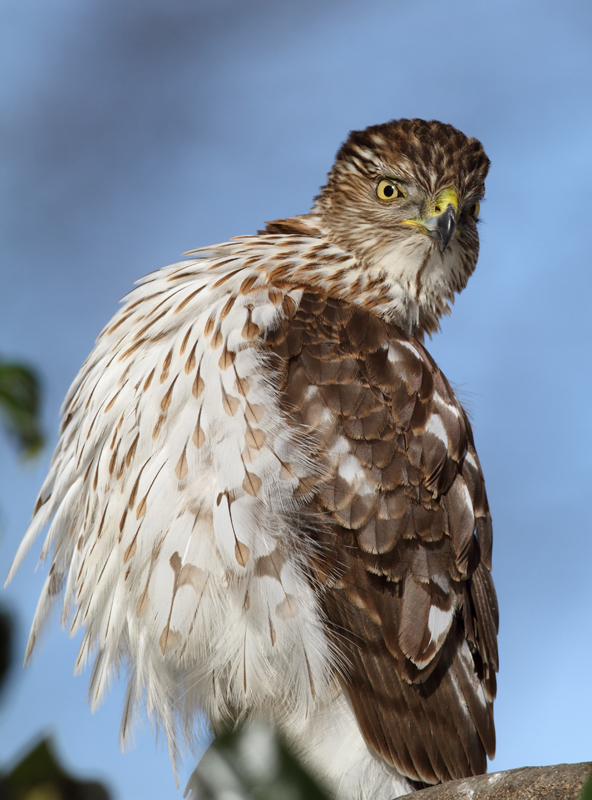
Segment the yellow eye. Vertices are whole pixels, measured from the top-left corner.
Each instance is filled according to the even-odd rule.
[[[379,199],[383,201],[391,201],[395,199],[405,197],[405,195],[392,179],[382,179],[379,183],[376,190],[376,194]]]
[[[477,201],[470,208],[470,212],[474,217],[478,217],[478,216],[480,212],[480,203],[481,202]]]

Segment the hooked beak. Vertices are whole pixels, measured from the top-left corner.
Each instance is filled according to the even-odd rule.
[[[422,232],[432,237],[440,239],[441,249],[442,253],[446,250],[456,231],[457,227],[457,221],[458,199],[456,192],[452,189],[446,189],[439,194],[434,204],[431,212],[426,219],[418,220],[406,220],[402,223],[419,227]]]
[[[431,219],[425,227],[429,230],[439,235],[441,242],[441,251],[444,252],[448,246],[456,230],[456,211],[453,205],[449,204],[446,208],[443,213],[438,216]],[[434,223],[433,227],[429,223]]]

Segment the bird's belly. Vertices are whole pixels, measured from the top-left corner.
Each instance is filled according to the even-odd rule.
[[[157,655],[184,685],[184,702],[205,711],[214,731],[233,721],[256,716],[288,724],[295,730],[304,726],[319,702],[324,702],[335,695],[334,659],[316,597],[304,570],[301,555],[294,552],[293,543],[286,549],[278,538],[261,543],[259,556],[237,546],[238,557],[228,559],[228,546],[219,546],[211,516],[202,513],[187,545],[173,592],[174,598],[164,626],[153,638],[153,647]]]

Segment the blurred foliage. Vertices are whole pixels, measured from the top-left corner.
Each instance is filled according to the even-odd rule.
[[[583,787],[581,796],[581,800],[592,800],[592,772],[588,778]]]
[[[10,664],[12,655],[13,643],[13,629],[11,617],[5,610],[0,609],[0,693],[1,693]]]
[[[10,771],[0,775],[0,800],[109,800],[109,793],[100,783],[76,780],[60,765],[54,753],[50,739],[43,739]],[[41,393],[39,380],[35,372],[26,366],[0,360],[0,413],[10,436],[15,440],[18,448],[25,457],[30,457],[39,452],[45,442],[39,421]],[[3,687],[12,656],[12,620],[6,611],[0,610],[0,691]]]
[[[207,751],[189,781],[184,797],[194,800],[225,800],[229,798],[236,800],[328,800],[329,796],[321,789],[271,728],[258,721],[241,729],[218,736]]]
[[[22,364],[6,362],[0,359],[0,411],[9,434],[14,438],[21,453],[26,457],[30,457],[39,452],[44,443],[44,438],[40,424],[40,381],[34,370]]]
[[[55,758],[50,739],[45,739],[38,743],[9,773],[0,774],[0,800],[109,800],[109,795],[106,789],[97,782],[80,781],[68,774]],[[10,662],[12,646],[12,623],[9,614],[0,610],[0,689],[2,689]]]
[[[0,800],[109,800],[109,795],[105,788],[97,782],[78,781],[68,774],[58,762],[49,739],[44,739],[31,750],[10,773],[0,777]]]

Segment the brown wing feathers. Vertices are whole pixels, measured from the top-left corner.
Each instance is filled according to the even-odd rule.
[[[283,406],[291,421],[310,430],[312,448],[326,475],[316,490],[315,507],[332,524],[318,536],[340,565],[337,578],[327,579],[323,594],[324,607],[347,665],[343,680],[365,738],[378,753],[409,777],[430,783],[464,777],[486,770],[485,754],[494,755],[492,700],[495,694],[497,607],[491,576],[491,525],[482,475],[474,449],[469,421],[444,377],[421,344],[367,311],[317,293],[307,292],[296,314],[269,337],[266,347],[280,357]]]

